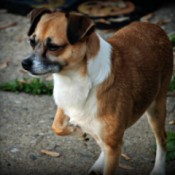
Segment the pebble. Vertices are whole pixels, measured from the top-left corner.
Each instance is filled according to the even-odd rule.
[[[10,151],[13,153],[15,153],[19,151],[19,149],[17,148],[12,148]]]
[[[33,159],[33,161],[37,159],[37,156],[32,154],[29,156],[32,161]]]

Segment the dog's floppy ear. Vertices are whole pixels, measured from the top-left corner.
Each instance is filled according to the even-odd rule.
[[[51,13],[51,10],[45,8],[41,8],[39,9],[35,9],[30,12],[28,16],[29,16],[31,23],[31,25],[28,32],[28,36],[30,36],[34,31],[38,23],[42,16],[43,15],[46,13]]]
[[[68,21],[67,28],[67,34],[68,40],[70,44],[74,44],[78,41],[84,38],[85,37],[90,35],[95,29],[95,25],[92,20],[89,19],[89,17],[81,14],[75,13],[67,13],[66,16]]]

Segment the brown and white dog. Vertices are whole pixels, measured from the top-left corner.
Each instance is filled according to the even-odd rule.
[[[53,73],[54,83],[54,99],[57,105],[57,112],[52,127],[56,134],[61,135],[67,135],[72,133],[77,129],[71,123],[77,125],[85,132],[90,134],[96,141],[101,149],[101,154],[91,169],[89,173],[93,174],[114,175],[118,164],[121,151],[123,137],[125,130],[137,121],[146,110],[149,121],[155,135],[157,146],[155,164],[151,174],[165,175],[166,139],[165,127],[166,105],[166,98],[167,88],[172,74],[173,64],[173,56],[172,47],[165,33],[157,26],[152,24],[136,22],[120,30],[106,41],[99,36],[95,31],[94,23],[86,16],[75,13],[70,13],[66,14],[61,12],[52,11],[45,9],[31,11],[31,26],[28,33],[33,52],[29,57],[22,61],[23,68],[35,75],[41,75],[49,73]]]

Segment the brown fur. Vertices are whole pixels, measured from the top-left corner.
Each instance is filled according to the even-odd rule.
[[[121,150],[122,139],[125,129],[135,123],[145,111],[148,107],[149,120],[156,137],[164,150],[166,150],[165,139],[165,126],[166,104],[166,94],[168,86],[172,73],[173,61],[172,46],[164,32],[158,27],[154,25],[146,23],[134,23],[117,32],[113,37],[108,39],[108,42],[113,46],[112,61],[112,72],[110,76],[99,88],[98,94],[99,112],[99,117],[106,125],[102,131],[101,136],[106,144],[110,148],[109,150],[113,152],[109,157],[117,164],[117,159]],[[110,165],[106,165],[109,169],[106,174],[113,174],[114,166],[110,168]]]
[[[63,110],[59,108],[58,108],[55,116],[54,119],[52,126],[52,129],[57,135],[62,136],[69,135],[76,132],[81,132],[80,128],[78,127],[73,126],[69,124],[69,120],[70,118],[64,114],[64,110]]]

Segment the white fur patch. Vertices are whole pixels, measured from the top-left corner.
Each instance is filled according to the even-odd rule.
[[[79,72],[71,71],[66,74],[67,75],[53,74],[54,82],[54,99],[57,105],[63,109],[66,108],[70,108],[78,105],[81,106],[86,100],[89,94],[89,92],[92,86],[90,81],[88,77],[82,77]]]
[[[98,53],[96,57],[92,58],[88,61],[88,73],[93,85],[97,85],[101,83],[106,79],[108,78],[108,77],[111,72],[111,53],[112,49],[111,45],[98,35],[98,36],[100,43],[100,48]]]
[[[155,164],[153,169],[151,173],[151,175],[163,175],[167,174],[165,172],[166,156],[166,153],[161,147],[158,143],[157,141],[156,157],[155,160]]]
[[[103,169],[104,165],[105,156],[103,151],[102,150],[98,158],[92,167],[89,172],[94,172],[102,174],[103,173]]]

